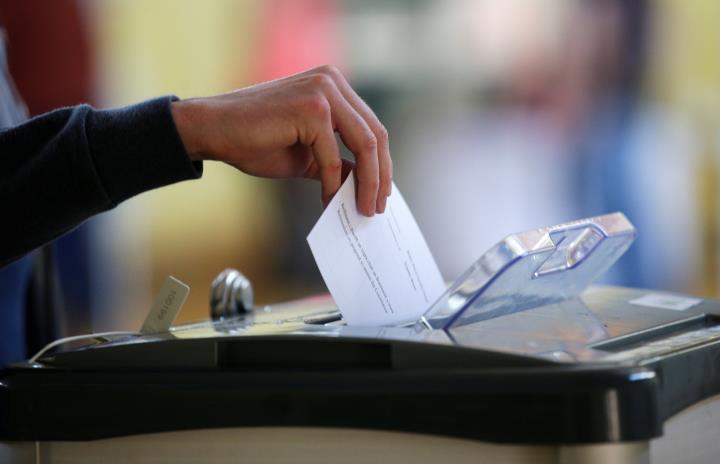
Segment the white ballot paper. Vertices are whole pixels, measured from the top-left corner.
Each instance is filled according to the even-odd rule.
[[[371,218],[363,216],[357,211],[354,174],[351,173],[314,226],[307,239],[322,276],[347,325],[379,326],[400,324],[417,320],[441,294],[445,289],[444,281],[418,226],[398,189],[394,184],[384,214],[377,214]]]

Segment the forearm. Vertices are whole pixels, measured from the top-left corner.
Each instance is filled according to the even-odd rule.
[[[71,229],[93,215],[111,208],[124,200],[144,191],[183,180],[200,177],[202,167],[200,163],[192,163],[186,154],[174,124],[170,110],[170,96],[119,109],[99,112],[86,105],[58,110],[32,119],[26,123],[0,132],[0,215],[1,219],[0,266]]]

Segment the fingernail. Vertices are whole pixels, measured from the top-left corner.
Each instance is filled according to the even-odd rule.
[[[386,206],[387,197],[382,196],[378,201],[376,212],[379,213],[384,213]]]

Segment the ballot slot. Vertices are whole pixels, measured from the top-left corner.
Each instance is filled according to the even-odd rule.
[[[702,314],[693,317],[654,327],[623,336],[590,345],[589,348],[612,353],[628,352],[646,347],[653,347],[679,350],[720,338],[720,317],[713,315]]]

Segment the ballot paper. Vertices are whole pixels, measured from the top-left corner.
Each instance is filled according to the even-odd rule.
[[[375,326],[404,324],[417,320],[441,294],[445,289],[443,278],[412,214],[398,189],[394,184],[384,213],[367,218],[357,211],[354,175],[351,173],[327,207],[309,234],[307,239],[321,274],[347,325]]]

